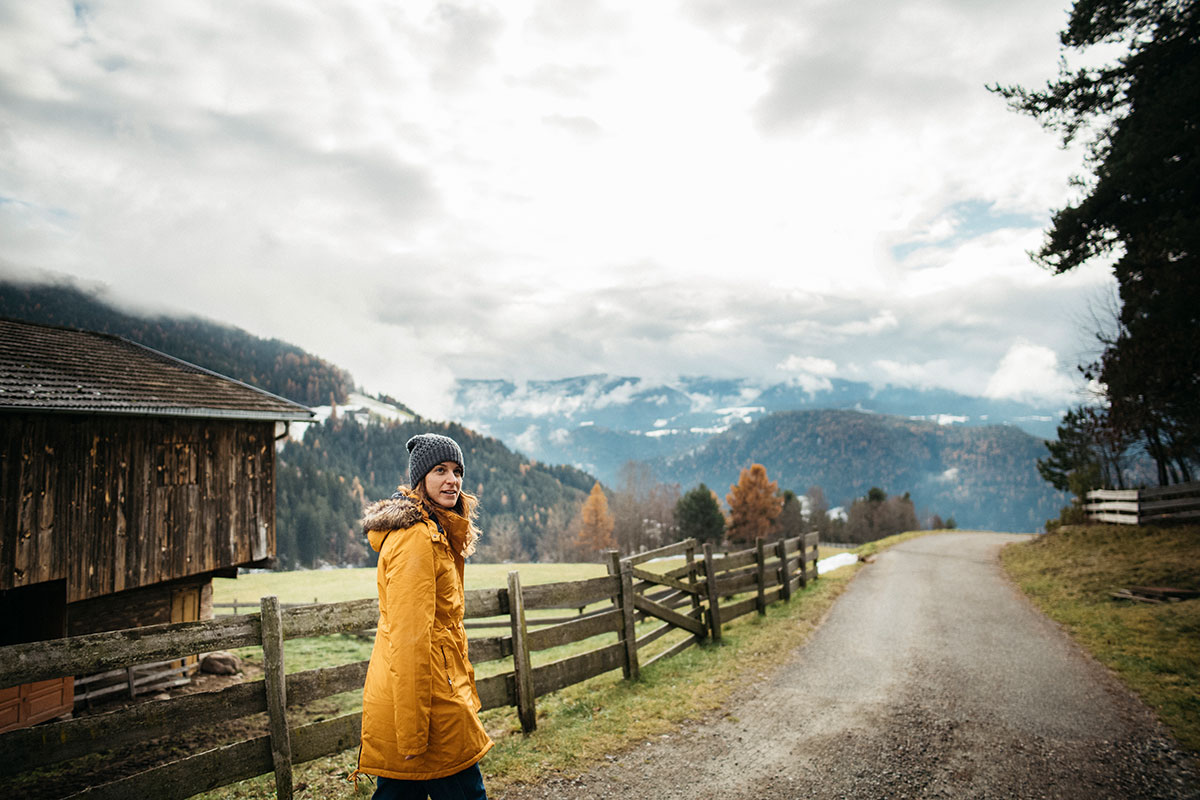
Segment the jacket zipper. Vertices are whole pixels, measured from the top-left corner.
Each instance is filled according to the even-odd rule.
[[[453,692],[453,683],[449,673],[449,668],[443,645],[443,647],[440,648],[443,656],[444,667],[445,667],[449,687]]]

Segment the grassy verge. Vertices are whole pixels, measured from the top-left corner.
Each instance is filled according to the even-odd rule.
[[[1200,526],[1144,527],[1097,525],[1060,528],[1057,532],[1003,550],[1002,560],[1011,577],[1044,613],[1064,626],[1083,647],[1112,670],[1159,714],[1181,744],[1200,756],[1200,598],[1161,606],[1112,599],[1108,592],[1132,585],[1200,589]]]

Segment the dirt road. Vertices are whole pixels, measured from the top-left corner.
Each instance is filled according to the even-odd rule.
[[[545,798],[622,798],[626,800],[772,800],[776,798],[1200,798],[1200,781],[1189,758],[1176,749],[1151,712],[1029,604],[1005,578],[997,561],[1000,547],[1023,537],[1000,534],[947,534],[919,538],[890,549],[859,573],[815,636],[767,681],[740,691],[720,714],[686,726],[677,734],[637,745],[575,779],[549,775],[544,784],[509,789],[498,800]]]

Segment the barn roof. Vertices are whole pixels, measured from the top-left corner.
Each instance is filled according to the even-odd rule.
[[[0,319],[0,411],[28,410],[158,416],[218,417],[263,420],[310,420],[314,414],[307,407],[114,335]]]

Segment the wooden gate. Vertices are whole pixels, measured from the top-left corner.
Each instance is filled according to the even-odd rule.
[[[654,618],[665,623],[637,639],[637,648],[641,648],[675,629],[682,629],[692,634],[691,638],[686,639],[657,655],[646,664],[673,655],[707,638],[710,626],[704,619],[705,610],[702,601],[707,588],[701,577],[703,564],[696,561],[696,540],[688,539],[664,547],[623,558],[615,551],[611,552],[610,574],[620,574],[627,570],[632,577],[633,601],[637,621]],[[686,560],[683,565],[662,571],[645,568],[647,562],[681,556]]]

